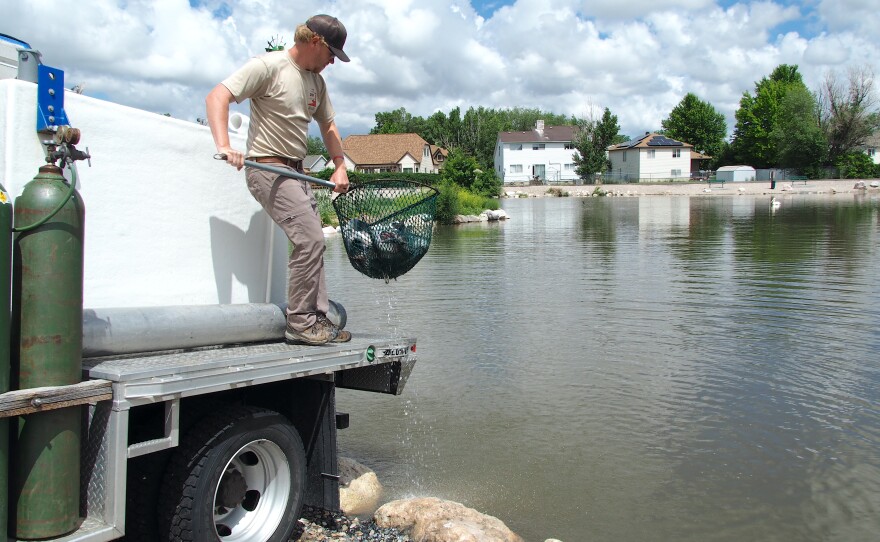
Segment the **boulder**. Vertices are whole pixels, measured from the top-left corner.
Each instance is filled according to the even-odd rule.
[[[875,181],[877,180],[870,182],[870,186],[873,188],[880,188],[880,181]]]
[[[867,186],[865,182],[863,181],[858,181],[854,184],[853,189],[867,190]]]
[[[339,456],[338,461],[338,470],[340,478],[340,507],[344,513],[351,515],[368,514],[376,510],[383,491],[383,488],[376,475],[372,470],[352,459]]]
[[[482,215],[483,215],[490,221],[504,220],[509,218],[509,216],[502,208],[497,210],[487,210],[483,211]]]
[[[522,538],[511,531],[500,519],[478,512],[459,503],[435,498],[412,498],[389,502],[378,509],[374,515],[375,524],[383,528],[395,528],[407,534],[412,538],[421,542],[523,542]]]

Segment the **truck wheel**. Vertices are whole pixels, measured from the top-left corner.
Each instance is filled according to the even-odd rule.
[[[193,428],[173,455],[163,481],[160,504],[160,535],[169,542],[185,541],[202,542],[242,542],[247,541],[286,542],[294,529],[302,507],[306,462],[302,442],[296,430],[284,416],[268,410],[250,407],[237,407],[208,417]]]

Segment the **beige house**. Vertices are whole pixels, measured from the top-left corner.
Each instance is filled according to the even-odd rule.
[[[447,150],[427,143],[422,137],[414,133],[399,134],[350,135],[343,140],[343,148],[348,169],[369,173],[395,172],[438,173],[442,168],[448,154]]]
[[[692,155],[695,149],[691,144],[671,139],[663,135],[648,132],[643,137],[608,147],[608,156],[611,163],[611,170],[605,182],[635,182],[657,180],[686,180],[690,178]]]

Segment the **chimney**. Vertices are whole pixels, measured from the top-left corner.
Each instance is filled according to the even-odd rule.
[[[544,129],[544,120],[537,120],[536,123],[536,130],[540,133],[542,133]]]

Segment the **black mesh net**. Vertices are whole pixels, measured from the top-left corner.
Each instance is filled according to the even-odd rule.
[[[388,280],[397,278],[412,269],[428,250],[431,241],[438,191],[430,186],[411,181],[380,180],[352,187],[347,193],[338,195],[333,201],[348,258],[355,269],[369,277]]]

